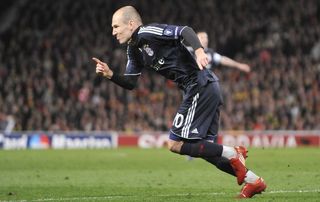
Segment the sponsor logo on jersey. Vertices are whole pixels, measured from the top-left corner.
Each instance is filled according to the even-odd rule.
[[[153,65],[153,67],[157,72],[165,62],[164,58],[160,58],[162,59],[159,59],[155,65]]]

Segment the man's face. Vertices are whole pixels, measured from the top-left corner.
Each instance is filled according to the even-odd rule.
[[[133,31],[132,26],[132,22],[130,21],[126,22],[124,21],[121,13],[116,12],[113,16],[112,21],[112,26],[113,30],[112,33],[116,38],[119,42],[121,44],[123,44],[129,41],[132,35]]]
[[[197,34],[201,44],[204,48],[208,48],[208,37],[207,33],[203,32],[200,32]]]

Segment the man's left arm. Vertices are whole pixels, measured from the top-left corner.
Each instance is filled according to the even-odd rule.
[[[202,47],[199,39],[194,31],[191,27],[185,26],[181,32],[181,35],[188,44],[193,48],[199,68],[200,69],[202,70],[204,68],[209,64],[208,56],[207,55],[204,51],[203,47]]]

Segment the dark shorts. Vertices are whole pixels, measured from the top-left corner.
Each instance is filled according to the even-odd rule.
[[[208,82],[205,86],[197,85],[197,84],[189,86],[185,91],[184,97],[182,102],[174,119],[172,127],[170,131],[170,139],[174,138],[178,138],[191,140],[194,139],[206,139],[210,137],[214,137],[218,134],[219,124],[219,120],[220,112],[219,108],[222,104],[222,99],[219,84],[218,82]]]

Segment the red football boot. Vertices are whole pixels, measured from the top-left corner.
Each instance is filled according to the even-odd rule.
[[[249,156],[247,156],[248,151],[247,150],[244,146],[237,146],[235,147],[234,147],[237,152],[242,154],[242,155],[245,159]]]
[[[246,174],[247,170],[245,166],[245,158],[247,157],[246,152],[247,154],[247,151],[245,147],[239,146],[240,147],[235,147],[235,149],[237,153],[236,157],[230,159],[230,163],[237,177],[237,181],[239,185],[243,184]]]
[[[241,190],[241,192],[238,196],[238,198],[250,198],[252,197],[256,194],[261,194],[267,187],[267,186],[263,179],[261,177],[254,183],[246,183]]]

